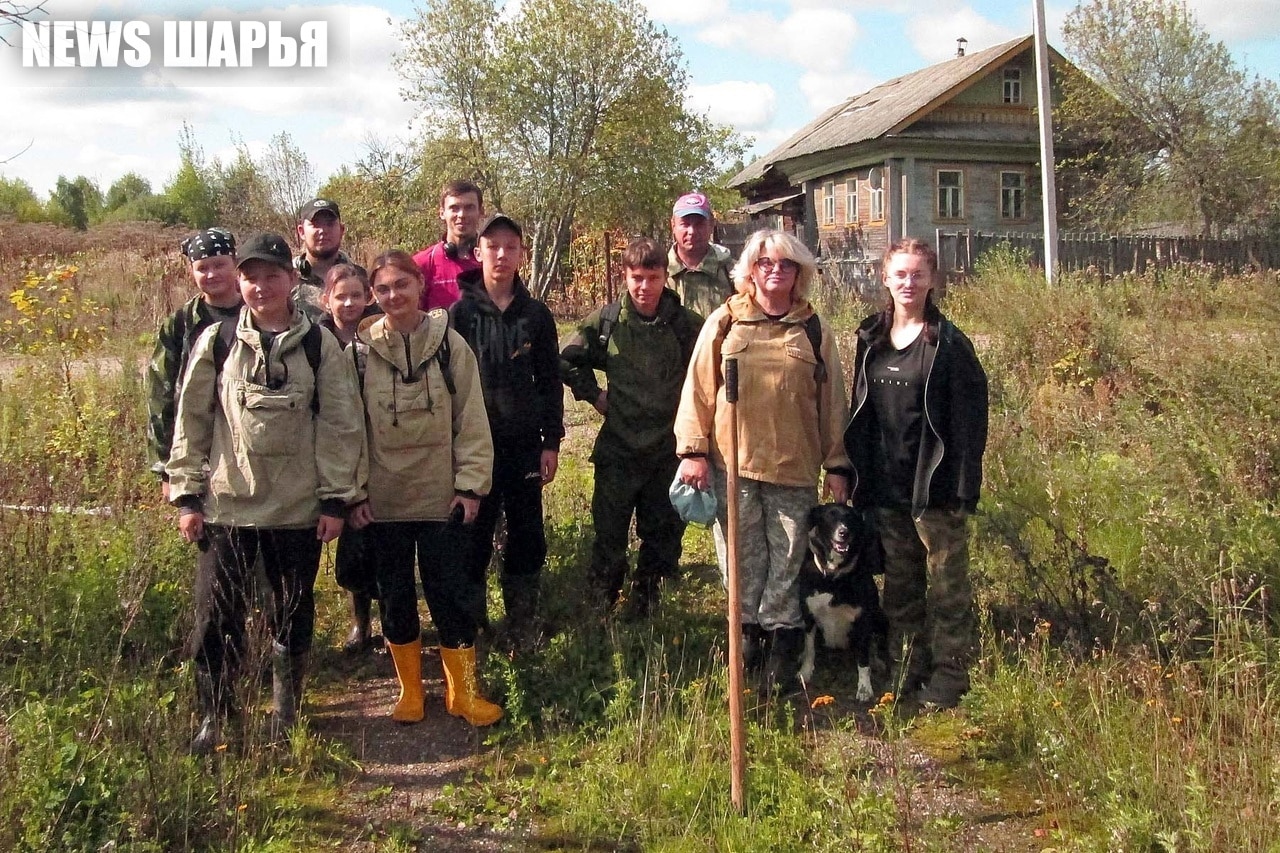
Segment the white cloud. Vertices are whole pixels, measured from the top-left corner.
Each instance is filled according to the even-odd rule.
[[[872,88],[883,80],[865,72],[856,71],[837,74],[806,73],[800,77],[799,85],[806,98],[813,117],[832,106]]]
[[[4,88],[6,115],[29,117],[24,121],[0,122],[0,160],[34,142],[30,150],[0,168],[4,175],[26,179],[39,194],[49,191],[59,174],[86,174],[105,187],[127,171],[138,171],[159,191],[179,165],[177,143],[183,122],[189,122],[208,158],[234,159],[236,142],[242,140],[252,153],[260,153],[274,135],[286,130],[307,155],[321,181],[344,163],[352,163],[364,152],[357,144],[372,135],[405,137],[416,108],[399,100],[400,82],[390,62],[398,43],[399,21],[388,22],[388,10],[372,5],[306,7],[309,18],[325,17],[342,36],[340,53],[331,35],[331,58],[340,60],[321,86],[278,85],[274,76],[213,86],[195,86],[191,77],[158,65],[107,85],[49,88],[15,70],[16,62],[0,61],[0,88]],[[268,18],[272,10],[238,15]],[[217,17],[215,11],[203,10],[203,17]]]
[[[967,51],[971,53],[1032,32],[1032,23],[1029,10],[1024,23],[1012,22],[998,24],[984,17],[968,6],[945,12],[921,13],[910,18],[904,26],[907,38],[918,53],[930,64],[940,62],[955,56],[958,38],[967,38]]]
[[[1187,5],[1195,14],[1196,18],[1209,34],[1216,39],[1229,43],[1268,39],[1280,36],[1280,19],[1275,0],[1187,0]]]
[[[777,98],[774,87],[765,83],[745,81],[727,81],[719,83],[701,86],[691,86],[686,96],[686,102],[695,112],[704,113],[713,121],[731,126],[742,132],[755,133],[768,127],[776,114]]]
[[[855,18],[846,12],[833,10],[802,10],[792,14],[782,21],[779,35],[782,48],[790,59],[805,68],[814,71],[836,72],[846,67],[853,43],[860,33]]]
[[[651,18],[659,24],[687,25],[703,23],[729,14],[728,0],[641,0]]]
[[[764,129],[754,135],[754,143],[749,149],[746,156],[747,163],[751,161],[754,156],[760,156],[774,149],[798,130],[800,126],[788,126],[788,127]]]
[[[698,41],[720,48],[733,48],[762,51],[766,47],[761,44],[762,34],[773,34],[778,26],[777,18],[762,12],[748,12],[733,15],[702,28],[697,35]]]
[[[739,49],[761,57],[786,60],[813,71],[835,72],[847,67],[853,44],[860,32],[857,22],[849,12],[832,9],[802,9],[780,19],[764,12],[752,12],[737,15],[702,28],[697,36],[700,41],[722,49]]]

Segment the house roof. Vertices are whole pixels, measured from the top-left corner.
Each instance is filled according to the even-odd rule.
[[[728,181],[730,187],[742,186],[763,178],[769,169],[776,164],[799,157],[874,139],[902,130],[983,77],[991,67],[1003,64],[1033,45],[1033,36],[1028,35],[962,57],[958,57],[888,81],[830,108],[770,152],[752,163]]]

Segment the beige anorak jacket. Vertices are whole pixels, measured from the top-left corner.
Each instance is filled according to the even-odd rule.
[[[777,485],[816,486],[819,468],[846,474],[850,464],[842,442],[847,413],[847,398],[835,338],[826,322],[822,322],[822,354],[828,378],[820,384],[815,379],[816,358],[803,324],[814,312],[809,302],[801,302],[779,321],[769,319],[749,295],[739,293],[715,310],[702,328],[687,373],[674,428],[679,456],[706,454],[722,470],[727,467],[724,455],[729,447],[730,419],[725,397],[723,360],[728,357],[738,358],[738,459],[740,476]]]
[[[476,359],[466,341],[450,327],[447,312],[438,309],[422,314],[418,329],[406,336],[392,329],[384,317],[368,318],[359,329],[357,342],[368,349],[362,382],[369,444],[367,488],[372,516],[377,521],[445,521],[455,493],[478,497],[488,494],[492,482],[493,448]],[[436,352],[448,334],[448,367],[456,392],[451,396]]]
[[[330,332],[321,331],[321,361],[314,372],[301,343],[312,323],[296,307],[289,328],[276,335],[268,351],[263,351],[261,334],[252,324],[250,310],[243,308],[236,323],[236,333],[221,371],[214,366],[214,345],[221,327],[215,323],[202,333],[192,349],[178,403],[174,441],[167,467],[171,501],[178,506],[200,507],[208,522],[229,527],[300,528],[315,525],[321,512],[341,517],[346,507],[364,498],[359,478],[365,444],[354,365]],[[319,409],[313,413],[313,393]]]

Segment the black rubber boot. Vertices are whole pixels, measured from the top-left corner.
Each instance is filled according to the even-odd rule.
[[[279,734],[283,735],[287,730],[296,724],[301,704],[303,682],[305,678],[306,654],[291,655],[288,648],[278,643],[273,643],[272,654],[272,712],[274,716],[274,724]]]
[[[371,646],[371,614],[372,600],[369,595],[359,592],[349,593],[351,613],[351,624],[349,632],[343,647],[344,652],[355,654],[368,650]]]
[[[797,676],[799,671],[800,657],[804,643],[804,628],[775,628],[772,632],[772,646],[769,652],[765,669],[762,689],[768,696],[788,695],[799,687]]]
[[[742,648],[744,671],[751,674],[757,673],[763,666],[769,651],[768,639],[770,635],[759,625],[755,623],[742,623]]]
[[[616,561],[604,567],[593,562],[590,568],[588,585],[591,604],[601,614],[606,616],[612,613],[617,604],[627,569],[627,564],[623,561]]]
[[[503,633],[504,645],[513,652],[528,652],[535,646],[539,638],[540,628],[537,622],[537,615],[540,596],[540,574],[516,575],[505,574],[501,576],[501,587],[506,617]]]
[[[222,725],[224,721],[225,709],[220,699],[218,687],[212,673],[206,668],[197,664],[195,668],[195,678],[197,709],[200,719],[199,727],[190,744],[190,752],[195,755],[207,755],[212,753],[222,741]]]
[[[632,583],[624,605],[622,617],[625,621],[638,621],[649,618],[656,609],[659,603],[661,578],[657,577],[635,577]]]

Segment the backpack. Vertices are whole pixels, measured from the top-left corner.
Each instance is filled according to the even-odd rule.
[[[215,371],[215,378],[220,375],[235,339],[238,318],[228,318],[219,322],[217,335],[214,341],[213,352]],[[312,324],[304,335],[301,344],[308,363],[313,371],[313,375],[317,375],[321,361],[322,341],[322,330],[318,325]],[[317,380],[313,384],[311,407],[313,416],[318,414],[320,409]]]
[[[619,321],[623,301],[619,298],[608,304],[600,310],[599,323],[598,344],[607,356],[607,350],[614,328]],[[683,359],[686,365],[690,360],[699,330],[695,328],[692,335],[680,340]],[[677,324],[672,324],[672,328],[676,330],[677,337],[681,336]]]
[[[451,347],[449,339],[449,332],[452,328],[452,317],[446,310],[446,329],[441,341],[432,357],[438,364],[447,389],[451,396],[456,396],[456,387],[451,367]],[[357,338],[351,347],[361,391],[363,392],[365,371],[367,364],[368,346]]]
[[[815,312],[804,323],[805,334],[809,341],[815,358],[814,379],[816,383],[821,384],[827,381],[828,373],[824,358],[821,353],[822,337],[823,333],[819,316]],[[726,315],[727,322],[722,323],[719,337],[722,341],[734,321],[731,315]]]

